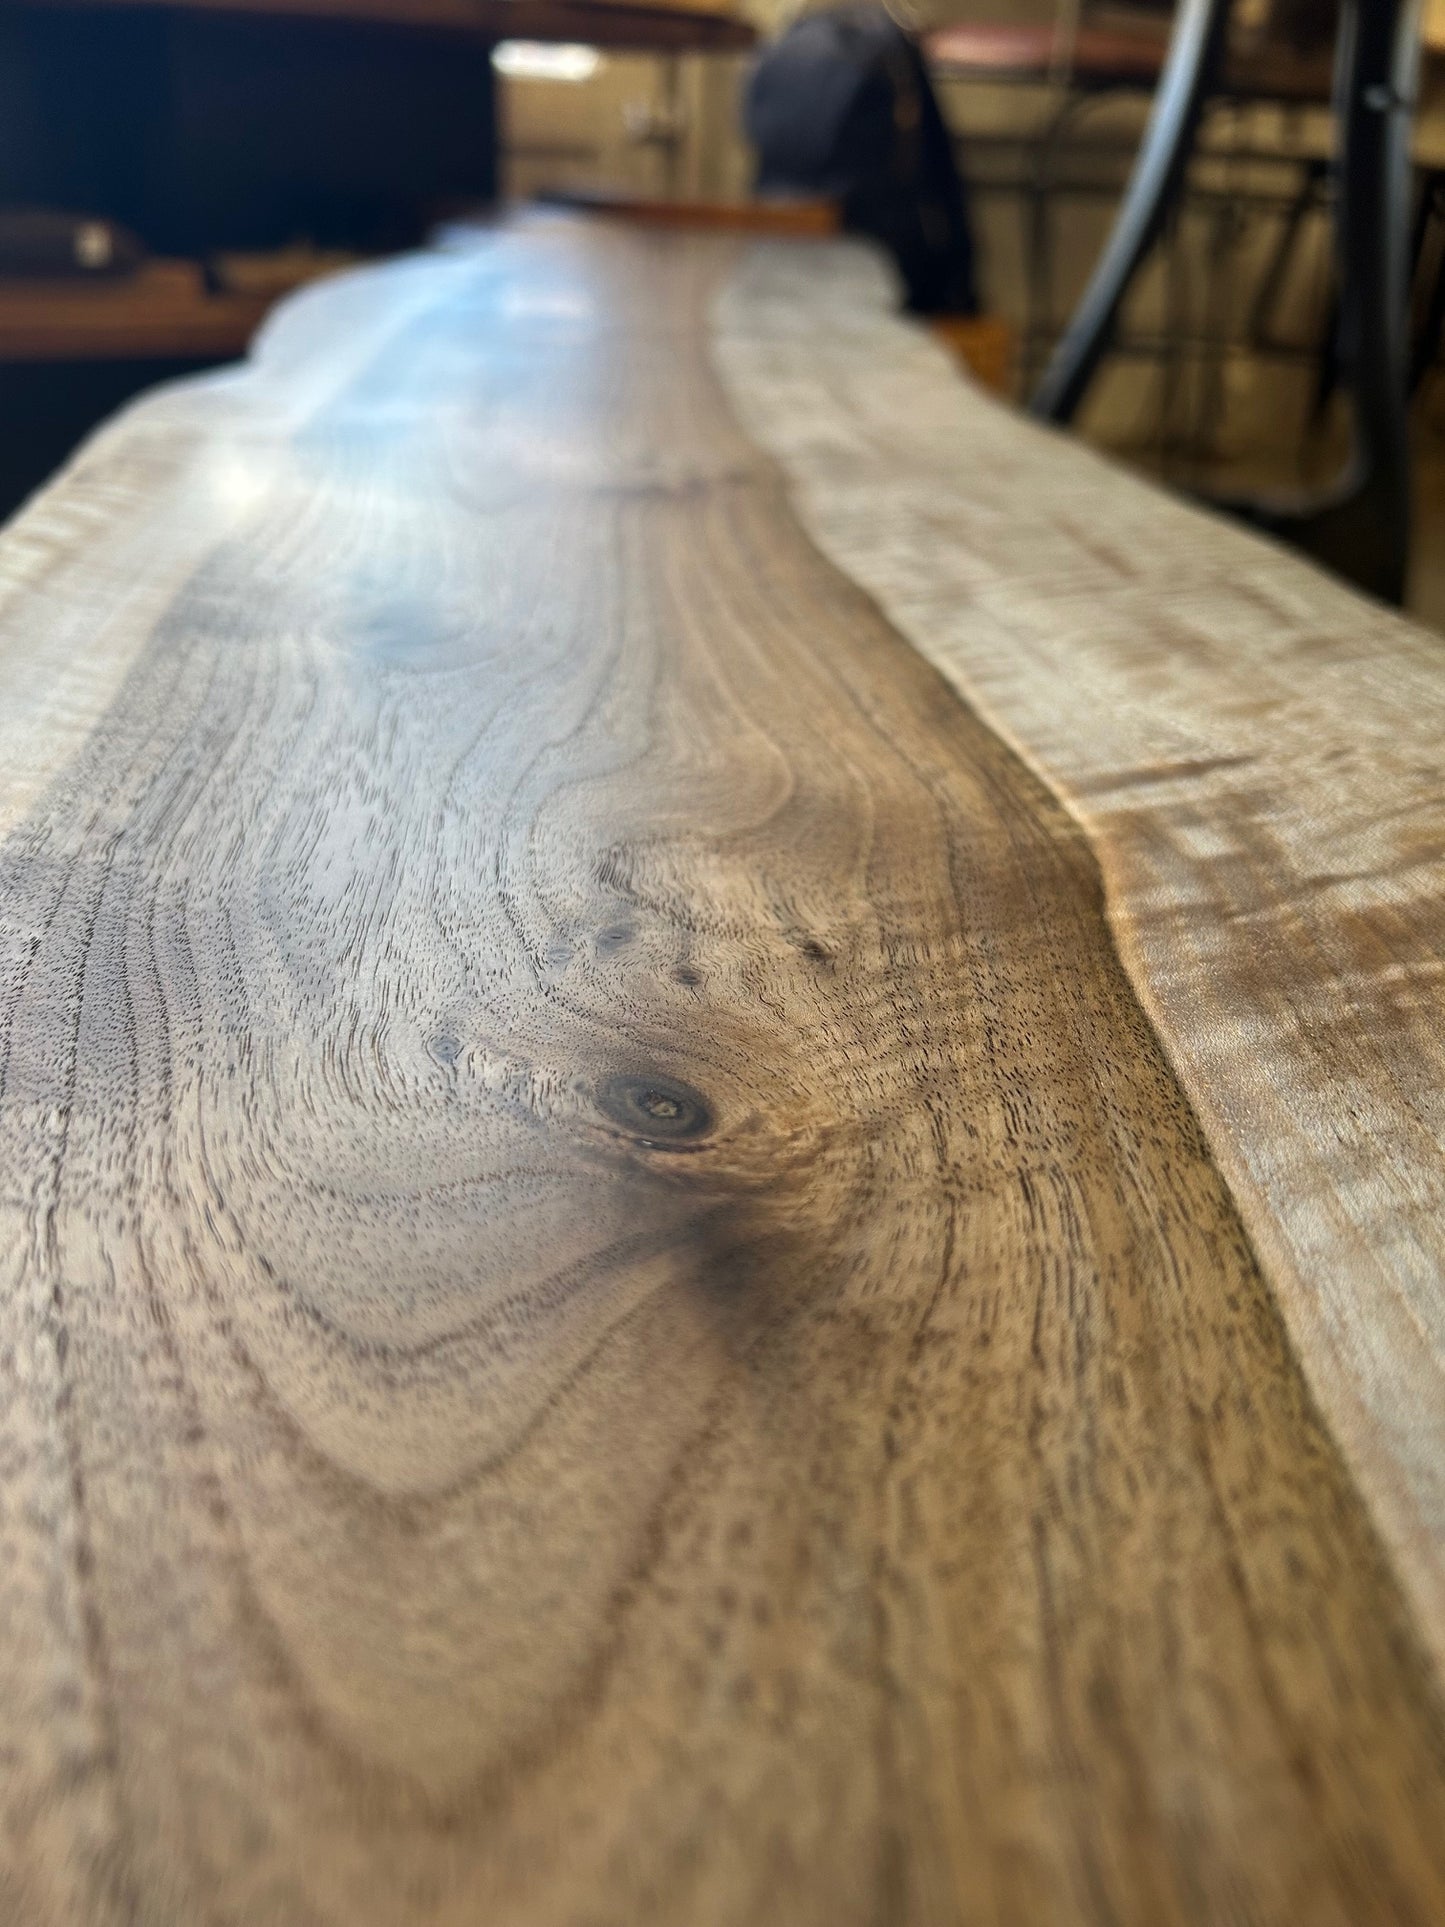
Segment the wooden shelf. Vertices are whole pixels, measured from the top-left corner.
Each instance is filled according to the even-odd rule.
[[[0,362],[144,359],[222,359],[243,354],[269,308],[286,293],[338,264],[325,257],[289,253],[278,257],[241,257],[222,292],[209,290],[198,263],[179,260],[154,260],[123,281],[81,284],[71,280],[0,281]]]

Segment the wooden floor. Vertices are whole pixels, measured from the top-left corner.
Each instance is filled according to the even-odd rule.
[[[1207,523],[969,392],[940,348],[889,315],[876,268],[848,246],[625,231],[556,219],[314,289],[281,312],[249,370],[170,392],[110,428],[0,541],[0,1260],[0,1751],[0,1913],[31,1925],[863,1927],[1104,1923],[1426,1927],[1445,1919],[1445,1734],[1438,1680],[1444,1408],[1425,1337],[1441,1285],[1440,1154],[1426,1145],[1440,1046],[1440,801],[1426,728],[1445,687],[1421,637],[1249,539]],[[1318,835],[1319,768],[1336,771],[1334,843],[1368,838],[1379,886],[1318,874],[1298,905],[1293,811]],[[1362,776],[1328,752],[1395,704],[1400,732]],[[1246,682],[1286,767],[1232,747]],[[1355,979],[1318,933],[1348,893]],[[1383,815],[1393,756],[1415,771],[1403,818]],[[1318,1043],[1342,1081],[1302,1097]],[[1310,665],[1311,744],[1288,706]]]

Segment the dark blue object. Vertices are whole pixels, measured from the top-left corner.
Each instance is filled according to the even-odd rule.
[[[760,191],[822,193],[839,199],[845,226],[879,240],[893,255],[904,282],[908,307],[917,312],[977,313],[975,254],[964,191],[948,135],[918,47],[881,6],[852,3],[803,16],[762,53],[752,73],[745,101],[745,128],[758,153]]]

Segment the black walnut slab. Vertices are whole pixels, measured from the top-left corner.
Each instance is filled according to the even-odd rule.
[[[1438,898],[1333,876],[1295,907],[1289,879],[1330,742],[1348,735],[1348,624],[1372,637],[1375,706],[1441,703],[1427,641],[991,408],[884,307],[876,267],[850,247],[633,232],[553,220],[313,289],[283,310],[245,370],[156,396],[109,428],[0,540],[0,911],[3,915],[0,1512],[0,1887],[6,1918],[29,1923],[681,1923],[1420,1923],[1445,1919],[1445,1730],[1436,1680],[1440,1393],[1423,1360],[1441,1252],[1423,1103],[1439,1096]],[[1440,877],[1439,815],[1387,821],[1355,770],[1337,777],[1338,824]],[[1253,594],[1314,654],[1314,760],[1283,695],[1299,666],[1253,646]],[[1304,1104],[1308,1041],[1352,1078],[1330,1159]],[[1197,748],[1262,725],[1235,700],[1246,685],[1278,711],[1273,765]],[[1192,769],[1118,761],[1129,733],[1172,728]],[[1369,903],[1325,928],[1332,891]]]

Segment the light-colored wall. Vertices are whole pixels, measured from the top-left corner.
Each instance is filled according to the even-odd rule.
[[[606,55],[591,79],[580,83],[508,78],[502,86],[506,191],[522,199],[545,189],[605,188],[631,193],[718,199],[745,195],[751,173],[750,159],[738,132],[738,97],[747,62],[732,55],[682,56],[672,60],[636,55]],[[638,135],[649,119],[664,119],[676,85],[684,136],[674,152]]]

